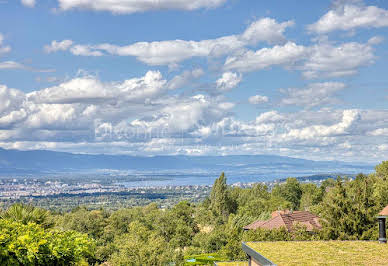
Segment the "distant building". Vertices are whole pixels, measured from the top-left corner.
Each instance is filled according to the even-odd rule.
[[[322,227],[319,221],[319,217],[307,211],[291,211],[285,210],[283,211],[276,211],[272,213],[272,218],[266,221],[258,220],[244,227],[244,230],[254,230],[260,228],[272,230],[273,229],[278,229],[284,227],[290,232],[294,231],[295,225],[304,225],[308,231],[313,232],[311,231],[320,230]]]

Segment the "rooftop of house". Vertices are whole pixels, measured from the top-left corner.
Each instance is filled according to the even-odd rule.
[[[307,211],[289,211],[276,211],[272,213],[272,218],[268,220],[264,221],[258,220],[244,227],[245,230],[253,230],[259,228],[270,229],[274,229],[282,227],[286,227],[288,231],[292,231],[295,225],[299,224],[306,226],[307,231],[317,230],[321,229],[321,225],[319,222],[319,217]]]
[[[248,247],[248,252],[257,252],[256,256],[261,256],[277,265],[341,265],[349,264],[354,265],[386,265],[388,260],[388,245],[380,244],[376,241],[279,241],[277,242],[249,242],[242,244]],[[247,254],[253,257],[252,254]]]
[[[382,216],[388,216],[388,205],[377,215]]]

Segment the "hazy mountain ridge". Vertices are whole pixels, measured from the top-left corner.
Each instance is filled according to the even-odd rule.
[[[145,157],[122,155],[106,155],[102,154],[98,155],[80,154],[42,150],[23,151],[17,150],[8,150],[0,148],[0,173],[18,173],[73,172],[88,170],[114,169],[119,170],[132,170],[143,171],[166,170],[177,170],[202,169],[212,171],[224,171],[233,170],[256,171],[260,169],[271,170],[271,169],[278,170],[290,168],[295,169],[325,169],[329,170],[350,169],[362,171],[369,171],[373,169],[373,166],[368,164],[350,163],[335,161],[317,161],[272,155],[241,155],[219,156],[187,156],[183,155],[171,156],[161,156]]]

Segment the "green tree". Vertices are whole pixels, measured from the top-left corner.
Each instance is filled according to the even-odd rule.
[[[128,228],[128,233],[116,238],[115,243],[117,250],[108,261],[113,265],[165,265],[170,263],[174,263],[180,266],[183,262],[183,253],[178,249],[176,250],[167,243],[164,238],[148,228],[142,223],[135,221],[130,224]]]
[[[231,212],[233,212],[236,207],[236,203],[232,201],[232,199],[230,196],[226,182],[226,178],[223,172],[222,172],[219,178],[216,179],[212,188],[210,195],[210,208],[216,216],[221,217],[222,217],[224,221],[226,221],[228,216]]]
[[[322,232],[324,238],[329,239],[370,239],[372,231],[376,224],[375,217],[377,213],[377,206],[376,201],[373,195],[373,184],[367,176],[360,174],[354,181],[344,180],[340,177],[337,178],[336,185],[328,192],[323,201],[322,216],[323,229]]]
[[[86,235],[73,231],[65,231],[47,230],[35,223],[22,224],[24,223],[4,219],[0,219],[0,265],[74,265],[89,260],[91,263],[93,258],[94,243]]]
[[[303,210],[310,210],[310,209],[313,205],[317,205],[321,200],[322,199],[321,195],[321,191],[315,184],[311,183],[306,183],[308,184],[303,184],[301,185],[302,191],[302,195],[300,204],[300,208]]]
[[[378,177],[382,179],[387,180],[388,178],[388,161],[384,161],[375,167],[375,169],[377,178]]]
[[[374,195],[378,201],[380,208],[383,208],[388,205],[388,161],[383,161],[382,163],[376,166],[376,170],[375,174],[371,175],[371,178],[374,178],[375,183],[374,186]]]
[[[272,194],[283,198],[289,202],[291,203],[291,207],[294,211],[295,210],[299,209],[302,195],[302,189],[300,184],[296,178],[287,178],[287,179],[285,183],[280,185],[276,185],[273,189]]]
[[[10,206],[6,211],[1,214],[1,218],[10,220],[22,223],[27,224],[31,222],[42,225],[43,227],[48,228],[53,226],[52,216],[51,218],[49,211],[39,208],[37,208],[31,205],[26,205],[19,203],[17,203]]]

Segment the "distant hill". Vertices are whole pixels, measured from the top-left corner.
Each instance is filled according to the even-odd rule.
[[[242,155],[220,156],[161,156],[145,157],[121,155],[98,155],[76,154],[43,150],[24,151],[16,150],[8,150],[0,148],[0,173],[5,174],[47,173],[58,172],[72,172],[98,170],[106,169],[119,170],[150,171],[168,171],[199,170],[215,172],[225,171],[242,172],[247,173],[295,170],[298,172],[308,169],[312,172],[330,173],[337,172],[350,172],[354,173],[361,172],[369,172],[373,169],[373,165],[354,163],[348,163],[336,161],[316,161],[272,155]]]

